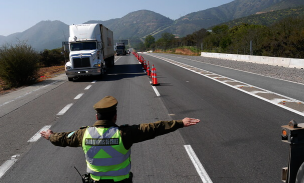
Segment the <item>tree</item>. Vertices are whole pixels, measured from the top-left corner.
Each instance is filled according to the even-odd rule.
[[[156,43],[157,43],[157,46],[159,46],[164,49],[168,49],[170,46],[171,45],[175,43],[173,43],[175,36],[173,34],[165,32],[165,33],[162,34],[160,39],[158,39]]]
[[[155,39],[152,35],[148,35],[145,39],[145,45],[146,49],[151,49],[151,46],[155,43]]]

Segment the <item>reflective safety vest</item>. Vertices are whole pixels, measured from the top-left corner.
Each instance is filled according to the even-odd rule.
[[[88,127],[85,132],[82,143],[82,147],[85,154],[87,165],[87,172],[91,174],[91,178],[94,180],[110,179],[114,179],[114,181],[120,181],[130,177],[129,175],[131,167],[130,149],[128,150],[124,147],[119,129],[116,127],[104,128]]]

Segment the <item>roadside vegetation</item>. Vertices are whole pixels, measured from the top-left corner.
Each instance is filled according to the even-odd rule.
[[[48,78],[52,77],[53,74],[64,71],[64,57],[61,53],[60,49],[49,50],[45,50],[39,53],[34,50],[31,46],[23,42],[21,42],[15,45],[5,45],[0,48],[0,94],[3,94],[9,91],[19,87],[33,84],[44,80]]]
[[[265,56],[294,58],[304,58],[304,16],[298,16],[296,17],[287,17],[269,26],[244,23],[230,27],[228,25],[222,24],[214,27],[210,30],[202,29],[186,36],[182,38],[175,38],[174,34],[167,33],[163,33],[161,38],[153,42],[152,36],[147,36],[145,44],[143,43],[139,44],[136,49],[140,51],[145,51],[152,50],[158,52],[175,53],[179,54],[179,50],[183,50],[187,49],[190,52],[197,53],[192,55],[199,55],[200,51],[207,52],[225,53],[236,54]]]

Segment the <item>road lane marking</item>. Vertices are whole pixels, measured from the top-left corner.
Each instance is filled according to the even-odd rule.
[[[81,98],[84,93],[81,93],[77,95],[74,99],[76,100],[80,98]]]
[[[117,56],[114,58],[118,58],[113,62],[115,63],[123,56]]]
[[[83,90],[87,90],[91,88],[90,87],[93,85],[89,85]]]
[[[62,109],[57,115],[62,115],[74,104],[72,103],[70,104],[69,104]]]
[[[5,105],[15,101],[20,98],[24,97],[34,92],[44,88],[48,86],[53,85],[58,82],[60,81],[56,81],[54,82],[53,82],[49,84],[42,86],[36,89],[31,91],[19,96],[12,100],[6,102],[2,104],[0,104],[0,108],[1,107]]]
[[[208,78],[243,92],[260,99],[277,106],[302,116],[304,116],[304,112],[303,110],[304,106],[304,102],[283,95],[261,88],[245,83],[240,81],[216,74],[206,70],[179,62],[174,60],[158,56],[153,55],[149,55],[151,56],[165,61],[172,64],[190,71]],[[283,101],[287,101],[285,102],[280,102],[280,100],[275,99],[279,97]],[[220,78],[224,78],[223,82]],[[261,95],[264,93],[266,96]]]
[[[158,96],[159,98],[160,94],[155,86],[152,86],[153,89],[156,94],[156,96]]]
[[[157,95],[159,98],[160,94],[156,87],[152,85],[152,87],[154,91],[156,93],[156,97]],[[150,83],[151,84],[152,84],[151,80]]]
[[[192,145],[184,145],[185,148],[195,168],[199,175],[202,180],[203,183],[212,183],[212,181],[206,171],[196,155],[191,146]]]
[[[96,80],[95,80],[90,83],[96,83]]]
[[[46,125],[48,126],[45,126],[37,132],[34,136],[30,138],[27,142],[37,142],[35,141],[39,140],[40,136],[41,137],[40,133],[41,131],[45,131],[49,129],[50,129],[51,125]]]
[[[225,66],[219,65],[208,63],[207,63],[200,61],[187,58],[179,57],[177,57],[175,58],[179,58],[192,61],[194,62],[208,64],[208,65],[212,65],[220,67],[229,69],[243,72],[252,74],[261,76],[266,77],[267,77],[279,80],[286,81],[292,83],[303,85],[304,85],[303,83],[296,82],[288,80],[283,79],[270,76],[262,75],[263,74],[258,74],[253,72],[247,71],[242,70],[229,67]]]
[[[0,168],[0,178],[10,169],[17,160],[17,157],[21,155],[18,154],[13,156],[12,156],[10,160],[8,160],[1,165]]]

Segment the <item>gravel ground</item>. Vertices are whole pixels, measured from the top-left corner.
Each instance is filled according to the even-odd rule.
[[[304,69],[288,68],[279,66],[275,66],[263,64],[258,64],[246,62],[236,61],[227,60],[214,58],[210,58],[198,56],[184,56],[178,55],[181,57],[185,57],[191,59],[192,59],[206,63],[222,66],[254,73],[266,76],[294,82],[304,84]]]

